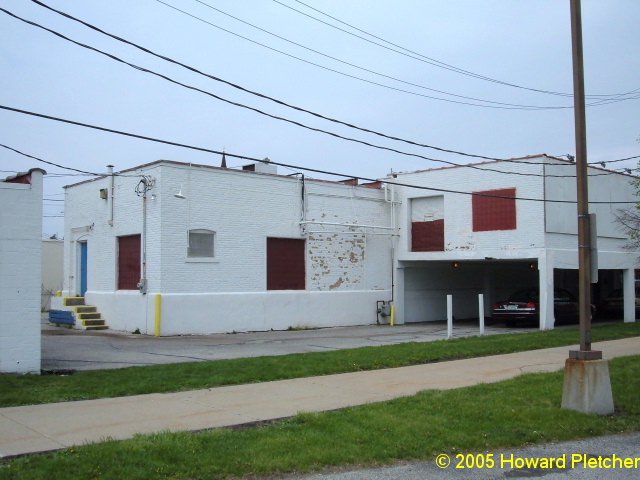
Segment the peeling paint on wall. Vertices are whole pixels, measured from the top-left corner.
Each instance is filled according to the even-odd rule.
[[[350,290],[362,288],[364,283],[364,264],[366,256],[366,239],[365,234],[347,232],[343,233],[314,233],[308,240],[308,246],[310,269],[310,287],[315,290]]]

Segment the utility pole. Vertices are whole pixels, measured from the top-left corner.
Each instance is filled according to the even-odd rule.
[[[602,358],[601,352],[591,351],[591,243],[588,192],[587,148],[586,133],[585,96],[580,0],[571,0],[571,17],[574,99],[576,158],[578,231],[579,277],[579,308],[580,330],[580,350],[572,353],[571,358],[585,360]]]
[[[578,232],[579,278],[580,351],[570,351],[565,364],[562,408],[581,411],[586,413],[611,414],[614,410],[613,400],[607,361],[602,359],[602,351],[591,351],[591,244],[588,187],[584,74],[583,61],[581,8],[580,0],[570,0],[572,41],[576,159]]]

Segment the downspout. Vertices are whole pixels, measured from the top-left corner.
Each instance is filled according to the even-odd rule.
[[[146,252],[146,239],[147,235],[146,231],[147,223],[147,195],[146,188],[142,196],[143,200],[143,214],[142,237],[142,277],[140,283],[140,290],[142,294],[146,294],[147,283]]]
[[[108,173],[110,177],[109,199],[110,205],[109,204],[110,210],[110,214],[108,223],[110,226],[114,226],[114,175],[113,171],[114,165],[107,165]]]
[[[301,178],[301,223],[303,226],[305,221],[306,223],[306,192],[305,187],[306,189],[305,180],[305,175],[302,173],[300,174]]]

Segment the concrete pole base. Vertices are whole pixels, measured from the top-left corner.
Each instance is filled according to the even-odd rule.
[[[570,358],[565,363],[562,408],[587,413],[606,415],[614,413],[614,406],[608,366],[608,360],[581,360]]]

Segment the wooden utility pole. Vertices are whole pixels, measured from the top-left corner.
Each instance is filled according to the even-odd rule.
[[[576,155],[578,235],[579,273],[579,308],[580,330],[580,350],[576,352],[571,352],[571,357],[583,360],[597,359],[602,358],[601,352],[591,352],[591,245],[588,188],[586,128],[584,76],[580,0],[571,0],[571,15],[574,103]]]

